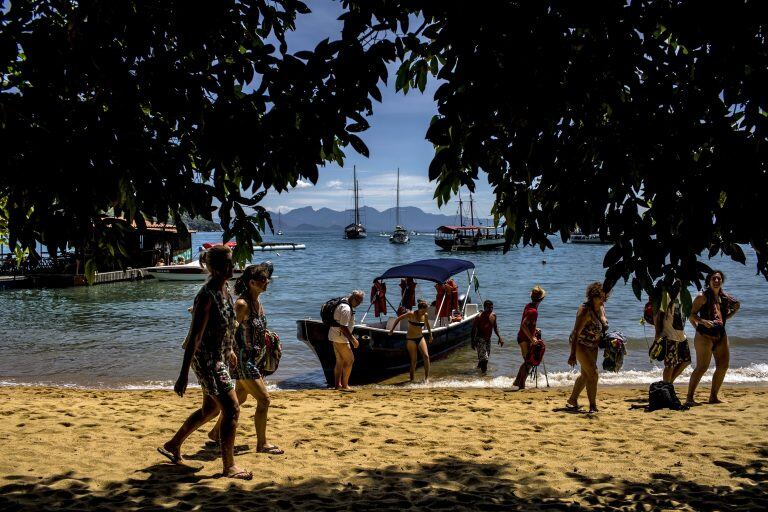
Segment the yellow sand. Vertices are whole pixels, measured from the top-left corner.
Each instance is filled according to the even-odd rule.
[[[35,388],[0,388],[0,509],[102,509],[121,510],[171,508],[178,510],[246,509],[377,510],[429,509],[436,510],[564,509],[576,505],[605,510],[683,510],[768,509],[768,388],[729,387],[723,394],[727,404],[698,407],[687,412],[630,410],[629,406],[646,396],[645,387],[600,388],[601,412],[596,416],[561,412],[568,390],[564,388],[532,391],[367,389],[350,395],[327,390],[274,393],[268,429],[270,441],[287,450],[284,456],[256,454],[252,401],[243,405],[236,447],[237,463],[254,471],[254,481],[241,483],[219,477],[221,468],[217,450],[206,446],[203,429],[192,435],[183,448],[190,467],[172,466],[154,450],[171,436],[200,400],[200,390],[193,390],[182,400],[168,391],[100,391]]]

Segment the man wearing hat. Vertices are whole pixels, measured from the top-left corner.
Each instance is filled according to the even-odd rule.
[[[524,389],[526,380],[531,367],[525,361],[531,346],[536,336],[537,328],[538,309],[539,305],[546,295],[546,291],[537,284],[531,291],[530,297],[531,302],[526,305],[523,312],[519,331],[517,336],[517,340],[521,350],[523,360],[513,385],[520,389]]]
[[[503,340],[498,329],[496,319],[496,315],[493,311],[493,302],[489,300],[485,300],[483,304],[483,312],[478,315],[473,322],[472,337],[472,346],[477,350],[478,362],[477,368],[483,373],[487,372],[487,367],[491,346],[491,337],[494,330],[498,338],[498,342],[499,346],[503,346]]]

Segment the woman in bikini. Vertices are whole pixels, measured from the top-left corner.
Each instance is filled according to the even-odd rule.
[[[696,329],[694,344],[697,359],[695,368],[692,372],[690,379],[686,402],[687,405],[698,405],[694,398],[695,392],[700,380],[709,367],[713,354],[715,359],[715,369],[712,380],[709,403],[720,403],[718,394],[729,365],[729,342],[725,327],[726,321],[732,317],[740,308],[740,302],[722,290],[725,279],[724,272],[715,269],[706,276],[706,288],[694,300],[689,320]]]
[[[279,447],[267,443],[266,436],[267,417],[270,404],[270,397],[259,368],[266,349],[265,340],[267,321],[264,310],[259,299],[260,295],[267,290],[272,272],[271,264],[262,264],[247,266],[235,284],[235,291],[239,297],[234,307],[238,325],[235,335],[234,349],[237,356],[237,364],[231,368],[232,378],[236,380],[236,395],[241,406],[247,400],[249,395],[253,396],[257,401],[254,421],[257,438],[256,452],[278,455],[284,453]],[[218,441],[221,417],[208,435],[211,440]]]
[[[399,325],[402,320],[407,319],[408,323],[408,327],[406,336],[407,340],[406,344],[410,359],[410,381],[414,380],[418,352],[421,352],[423,360],[425,376],[425,382],[428,382],[430,365],[427,343],[424,338],[423,333],[423,329],[426,325],[428,332],[428,343],[432,343],[432,334],[431,327],[428,316],[428,303],[422,299],[418,299],[417,310],[413,311],[409,311],[397,317],[397,318],[389,332],[390,337],[393,333],[395,327]]]
[[[597,413],[596,397],[598,377],[597,366],[598,347],[607,324],[604,307],[606,296],[601,283],[595,282],[588,286],[586,293],[586,301],[579,308],[574,327],[569,339],[571,349],[568,364],[573,366],[578,362],[582,371],[575,382],[571,395],[566,404],[566,408],[574,411],[579,410],[578,399],[581,392],[586,388],[590,413]]]
[[[233,351],[233,341],[235,326],[235,316],[227,282],[233,275],[232,251],[227,246],[215,246],[201,255],[200,263],[208,269],[210,277],[195,297],[192,322],[187,340],[184,345],[185,351],[180,373],[173,390],[182,397],[187,389],[189,368],[194,371],[203,393],[202,407],[190,415],[171,440],[156,449],[174,464],[182,464],[181,446],[191,433],[221,413],[220,444],[223,466],[223,476],[231,478],[249,480],[253,477],[252,473],[236,466],[234,462],[234,443],[239,413],[239,404],[229,372],[228,365],[233,366],[237,365],[237,357]]]

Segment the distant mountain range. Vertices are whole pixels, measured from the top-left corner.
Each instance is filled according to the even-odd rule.
[[[294,209],[281,215],[280,219],[282,230],[341,230],[353,221],[353,210],[338,211],[327,208],[321,208],[317,210],[310,206]],[[432,231],[442,225],[455,225],[459,223],[458,215],[444,215],[427,213],[417,207],[400,207],[400,221],[408,230],[423,231]],[[368,207],[360,207],[361,221],[366,228],[368,232],[383,231],[390,232],[394,228],[396,216],[394,207],[380,212],[374,208]],[[492,221],[488,219],[475,219],[476,224],[480,222],[484,225],[491,225]],[[278,224],[278,217],[277,213],[272,213],[272,219],[276,229]],[[465,224],[469,224],[469,219],[465,219]]]

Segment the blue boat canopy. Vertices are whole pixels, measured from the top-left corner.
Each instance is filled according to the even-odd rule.
[[[390,268],[377,279],[410,278],[427,280],[441,283],[446,281],[452,276],[457,274],[463,271],[475,268],[475,265],[471,262],[466,260],[447,258],[422,260],[411,263]]]

